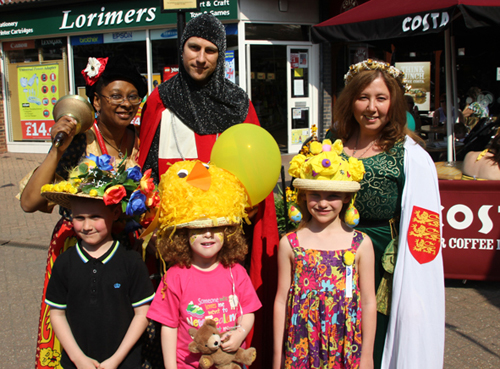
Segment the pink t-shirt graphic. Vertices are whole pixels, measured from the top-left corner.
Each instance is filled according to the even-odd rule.
[[[157,293],[151,305],[147,317],[169,327],[178,328],[177,353],[178,368],[199,368],[198,362],[200,355],[189,353],[188,346],[192,340],[188,332],[191,327],[199,328],[207,318],[216,320],[218,330],[222,333],[237,325],[238,319],[242,314],[252,313],[260,308],[261,304],[245,270],[241,265],[237,264],[227,268],[220,264],[213,270],[208,272],[202,271],[194,267],[186,268],[175,266],[169,269],[166,275],[166,289],[164,281],[159,285]]]

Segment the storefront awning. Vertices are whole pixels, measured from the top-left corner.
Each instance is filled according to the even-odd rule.
[[[391,0],[371,0],[352,9],[316,25],[312,29],[313,41],[317,43],[324,42],[362,42],[391,39],[414,36],[422,36],[443,31],[448,28],[455,19],[462,16],[466,27],[470,29],[487,26],[500,25],[500,2],[496,0],[401,0],[397,1]]]
[[[452,72],[450,27],[453,23],[453,35],[461,34],[469,38],[470,30],[500,25],[500,0],[404,0],[371,0],[312,27],[312,34],[313,42],[368,42],[384,40],[400,44],[409,44],[413,47],[420,43],[422,47],[433,50],[428,40],[443,39],[445,46],[445,59],[447,102],[447,127],[448,161],[453,161],[453,127],[451,107],[456,105],[456,83],[452,86]],[[432,36],[445,30],[445,38]],[[418,37],[417,43],[412,37]],[[487,42],[492,42],[490,37]]]

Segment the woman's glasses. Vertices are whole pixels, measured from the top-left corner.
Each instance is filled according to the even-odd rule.
[[[113,105],[118,105],[122,104],[125,100],[127,100],[133,105],[138,105],[142,102],[142,98],[140,96],[136,95],[129,95],[128,97],[124,97],[121,95],[110,95],[112,96],[99,95],[107,99],[108,103],[112,104]]]

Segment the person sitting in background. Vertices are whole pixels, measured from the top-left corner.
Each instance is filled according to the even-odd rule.
[[[406,100],[407,106],[407,125],[410,130],[414,132],[414,131],[419,132],[421,128],[421,121],[418,108],[415,104],[413,97],[410,95],[404,95]]]
[[[498,133],[493,139],[489,149],[486,149],[481,152],[473,151],[469,152],[464,159],[463,170],[464,175],[463,175],[462,179],[471,179],[478,180],[476,179],[489,180],[500,180],[500,133]]]
[[[463,113],[466,118],[471,117],[485,118],[489,116],[489,111],[488,106],[489,102],[481,92],[481,90],[477,87],[471,87],[468,92],[469,97],[467,99],[468,104]]]
[[[446,124],[447,120],[447,116],[446,115],[447,111],[446,100],[446,94],[442,94],[440,97],[440,107],[434,111],[432,124],[435,128],[441,124]],[[465,119],[463,113],[459,109],[452,107],[453,115],[452,115],[454,123],[457,123],[457,116],[459,123],[464,124]]]

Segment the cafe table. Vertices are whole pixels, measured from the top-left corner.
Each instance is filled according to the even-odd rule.
[[[433,161],[438,161],[441,159],[439,158],[441,154],[446,152],[447,150],[447,141],[445,140],[441,140],[437,141],[430,138],[427,140],[425,140],[425,150],[430,154],[433,159]],[[455,143],[455,150],[457,150],[462,147],[464,146],[463,142],[457,141]]]

